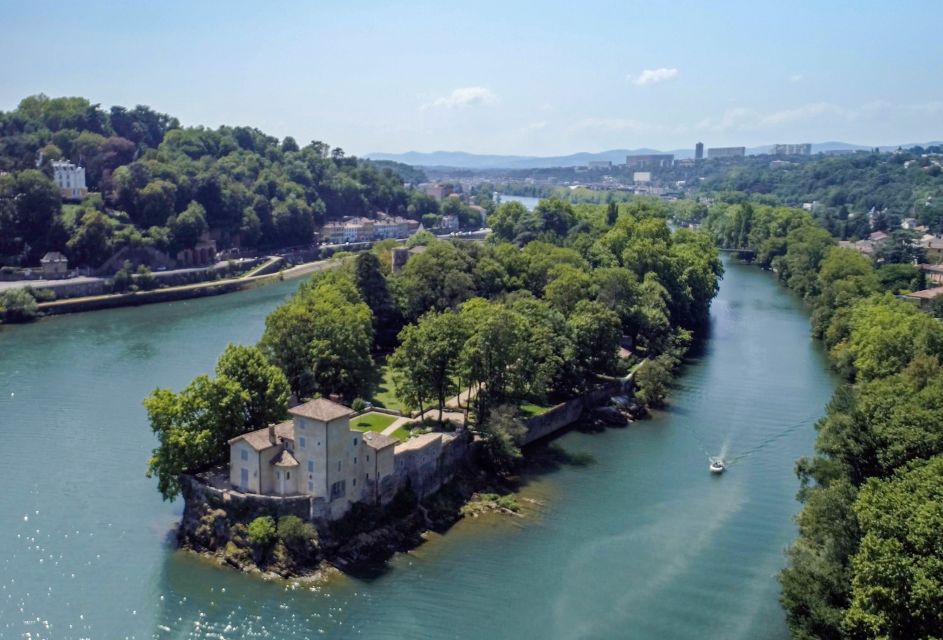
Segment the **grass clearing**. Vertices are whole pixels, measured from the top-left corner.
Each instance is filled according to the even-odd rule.
[[[370,400],[376,405],[389,409],[404,412],[408,411],[403,404],[395,395],[395,389],[392,378],[392,371],[388,364],[383,363],[380,370],[382,375],[381,381]]]
[[[551,406],[543,406],[528,402],[524,402],[519,406],[519,410],[527,417],[533,417],[541,415],[545,413],[553,407]]]
[[[395,421],[398,417],[376,412],[369,412],[352,419],[350,424],[351,428],[360,431],[370,431],[381,432]]]

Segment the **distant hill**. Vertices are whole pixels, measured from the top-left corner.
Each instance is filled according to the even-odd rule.
[[[610,161],[614,164],[624,164],[626,156],[662,153],[669,153],[680,159],[694,157],[693,144],[691,148],[662,151],[648,148],[628,149],[615,149],[598,152],[583,152],[560,156],[530,156],[477,154],[459,151],[409,152],[399,154],[377,152],[366,155],[373,160],[389,161],[424,167],[446,167],[468,169],[527,169],[580,166],[585,165],[591,161]],[[841,150],[868,150],[875,147],[848,143],[837,141],[812,144],[813,153]],[[879,146],[882,151],[890,151],[903,147],[939,145],[940,141]],[[763,145],[745,149],[748,155],[756,155],[770,153],[773,145]]]

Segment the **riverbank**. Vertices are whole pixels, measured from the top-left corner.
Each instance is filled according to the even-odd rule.
[[[91,311],[191,299],[241,291],[273,283],[305,276],[315,272],[340,267],[343,263],[343,259],[328,258],[324,260],[309,262],[271,273],[264,273],[265,268],[273,266],[271,260],[244,275],[236,278],[169,287],[147,291],[141,291],[74,298],[38,303],[37,308],[40,315],[45,316]]]

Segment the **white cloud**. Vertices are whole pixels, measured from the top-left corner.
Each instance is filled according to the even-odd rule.
[[[455,89],[448,95],[439,97],[421,106],[420,110],[435,109],[439,108],[446,109],[463,108],[482,105],[491,105],[497,102],[497,96],[491,91],[484,87],[474,86],[472,87],[463,87]]]
[[[789,78],[790,82],[796,83],[802,81],[804,78],[804,74],[800,73],[793,73]]]
[[[630,75],[626,77],[635,84],[639,86],[643,86],[655,84],[676,78],[679,74],[678,68],[662,68],[653,69],[645,69],[637,76]]]

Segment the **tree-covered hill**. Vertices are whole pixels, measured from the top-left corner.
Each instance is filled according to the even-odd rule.
[[[0,113],[0,263],[32,265],[48,250],[62,251],[77,265],[96,267],[122,246],[150,246],[172,253],[193,244],[205,230],[210,230],[221,248],[237,245],[266,248],[310,243],[315,228],[326,220],[351,215],[375,216],[377,211],[420,218],[423,214],[437,213],[437,204],[420,192],[405,188],[403,176],[422,177],[414,169],[386,163],[380,166],[345,155],[343,150],[315,140],[302,146],[290,137],[280,140],[252,127],[182,127],[177,119],[144,106],[103,108],[82,97],[25,97],[14,111]],[[84,167],[90,196],[75,206],[63,203],[52,179],[51,160],[66,159]]]

